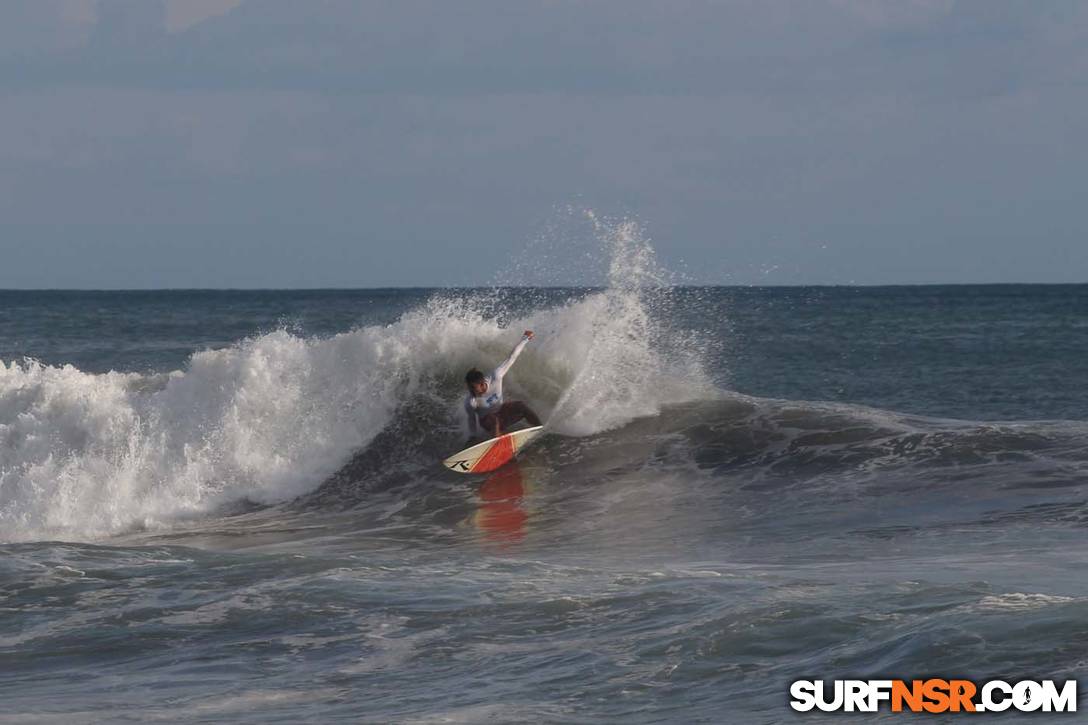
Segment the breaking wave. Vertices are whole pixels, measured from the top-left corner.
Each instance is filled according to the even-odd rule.
[[[383,432],[426,409],[430,412],[413,427],[437,427],[457,442],[463,370],[504,358],[523,328],[538,332],[510,379],[509,390],[548,416],[551,429],[563,435],[588,436],[658,412],[663,405],[717,394],[700,368],[697,345],[665,323],[669,289],[637,224],[594,221],[610,257],[606,288],[573,291],[565,301],[511,317],[500,303],[518,292],[493,290],[468,294],[440,293],[388,325],[367,326],[329,337],[308,337],[282,330],[244,340],[225,348],[194,352],[183,369],[159,374],[118,373],[90,374],[69,365],[55,367],[28,360],[0,364],[0,529],[3,539],[92,538],[138,527],[156,527],[242,500],[273,505],[314,490]]]

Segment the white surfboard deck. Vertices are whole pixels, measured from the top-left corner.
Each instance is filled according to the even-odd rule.
[[[536,426],[511,432],[488,440],[470,447],[455,454],[444,460],[443,464],[450,470],[460,473],[486,473],[496,469],[513,459],[522,448],[543,432],[544,426]]]

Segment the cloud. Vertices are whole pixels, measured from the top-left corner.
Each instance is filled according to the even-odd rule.
[[[603,95],[664,95],[859,96],[887,91],[939,97],[1006,93],[1045,77],[1049,82],[1076,83],[1071,73],[1054,73],[1048,41],[1063,24],[1088,25],[1083,10],[1065,0],[1037,5],[920,0],[899,2],[743,0],[723,3],[706,0],[587,2],[580,0],[400,0],[393,2],[326,0],[317,5],[289,0],[99,0],[92,39],[82,47],[18,54],[0,62],[0,91],[65,86],[144,88],[157,90],[294,91],[328,94],[419,94],[475,96],[510,93],[555,93]]]
[[[883,29],[924,26],[947,16],[952,12],[956,4],[955,0],[898,0],[894,2],[875,2],[871,0],[829,0],[829,5],[861,20],[871,26]]]
[[[60,20],[63,25],[76,28],[92,28],[97,22],[98,15],[97,10],[97,0],[60,0]]]
[[[35,0],[34,2],[6,3],[0,11],[0,58],[46,58],[70,51],[86,44],[97,20],[97,9],[96,0]]]
[[[171,33],[181,32],[209,19],[224,15],[241,4],[243,0],[165,0],[166,10],[166,28]]]

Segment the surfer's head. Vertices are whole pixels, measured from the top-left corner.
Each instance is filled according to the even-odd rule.
[[[487,391],[488,385],[485,376],[480,370],[473,368],[466,375],[465,379],[468,389],[475,395],[481,395]]]

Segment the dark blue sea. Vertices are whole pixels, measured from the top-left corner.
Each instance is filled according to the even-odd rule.
[[[812,719],[789,710],[788,683],[799,678],[958,676],[973,679],[1084,679],[1088,668],[1088,286],[717,288],[671,287],[617,263],[602,287],[289,291],[0,291],[0,721],[13,723],[168,722],[776,722]],[[506,378],[506,395],[526,401],[546,418],[549,432],[510,466],[486,478],[453,474],[439,464],[465,441],[461,402],[465,369],[498,364],[526,328],[537,336]]]

